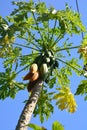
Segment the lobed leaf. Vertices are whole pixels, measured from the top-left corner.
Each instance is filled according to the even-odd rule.
[[[54,99],[57,100],[56,105],[58,105],[58,107],[61,111],[62,110],[66,109],[68,112],[73,113],[76,111],[76,106],[77,108],[76,100],[75,102],[74,96],[70,91],[69,87],[63,87],[65,86],[62,87],[58,89],[59,91],[59,93],[54,95]]]
[[[53,113],[54,108],[51,102],[53,95],[53,93],[48,93],[46,92],[48,91],[44,90],[42,91],[36,106],[34,113],[34,117],[38,115],[39,115],[41,123],[42,122],[43,123],[45,119],[48,120],[48,119],[51,115],[51,113]]]
[[[64,128],[62,124],[61,124],[57,121],[55,121],[52,125],[52,130],[64,130]]]
[[[85,100],[87,100],[87,80],[82,80],[77,89],[75,95],[85,95]]]

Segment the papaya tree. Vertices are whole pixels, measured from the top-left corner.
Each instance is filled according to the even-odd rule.
[[[44,120],[49,118],[54,111],[54,107],[52,101],[54,100],[59,109],[62,110],[66,109],[68,112],[73,113],[76,111],[77,105],[73,94],[70,89],[70,79],[69,77],[73,75],[73,71],[79,76],[84,75],[86,78],[86,73],[85,73],[87,69],[86,65],[87,57],[87,37],[86,35],[78,46],[76,46],[76,43],[71,42],[70,39],[72,36],[74,39],[74,34],[79,35],[83,32],[86,32],[86,30],[80,19],[80,15],[76,12],[69,8],[67,4],[66,5],[65,10],[57,10],[53,7],[47,7],[44,2],[39,2],[35,3],[31,0],[28,2],[25,1],[21,2],[12,2],[13,5],[15,5],[15,8],[10,15],[5,18],[0,17],[0,58],[3,60],[4,70],[3,72],[0,72],[0,99],[4,100],[8,97],[14,98],[18,92],[27,88],[29,92],[29,98],[26,102],[25,106],[22,112],[15,130],[27,130],[29,125],[32,114],[35,118],[38,114],[42,123]],[[72,49],[77,49],[80,54],[80,58],[84,58],[84,65],[85,63],[84,69],[80,66],[77,58],[72,56]],[[87,93],[86,89],[87,87],[87,80],[83,80],[79,86],[75,94],[80,94]],[[22,82],[17,81],[17,78],[22,71],[27,71],[27,76],[21,75]],[[25,80],[30,80],[29,83],[25,83],[24,79]],[[85,91],[84,89],[83,85],[85,87]]]

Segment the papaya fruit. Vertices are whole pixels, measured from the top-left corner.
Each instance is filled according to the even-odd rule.
[[[31,65],[30,70],[31,73],[35,73],[38,69],[38,65],[35,63]]]
[[[39,55],[35,58],[34,63],[36,63],[39,67],[41,62],[42,57],[43,56]]]
[[[43,63],[40,68],[40,77],[44,80],[45,80],[48,74],[48,68],[46,63]]]
[[[30,82],[32,82],[38,79],[39,77],[39,71],[38,71],[34,73],[33,74],[30,79]]]
[[[46,63],[43,63],[40,68],[40,74],[43,75],[43,74],[48,72],[48,68]]]
[[[50,51],[48,50],[46,50],[45,53],[46,57],[51,57],[52,56]]]
[[[57,60],[55,62],[55,67],[59,67],[59,64]]]
[[[50,58],[46,58],[46,63],[49,63],[50,62]]]

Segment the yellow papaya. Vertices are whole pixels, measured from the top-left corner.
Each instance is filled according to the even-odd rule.
[[[30,72],[33,73],[37,72],[38,68],[38,66],[35,62],[34,64],[32,64],[30,68]]]

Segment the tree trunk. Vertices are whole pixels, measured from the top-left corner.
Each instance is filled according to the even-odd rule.
[[[15,130],[27,130],[28,128],[28,126],[27,126],[29,123],[34,110],[39,97],[41,90],[43,82],[42,80],[38,80],[33,89],[32,90],[31,96],[30,97],[23,110],[21,114],[17,125]]]

